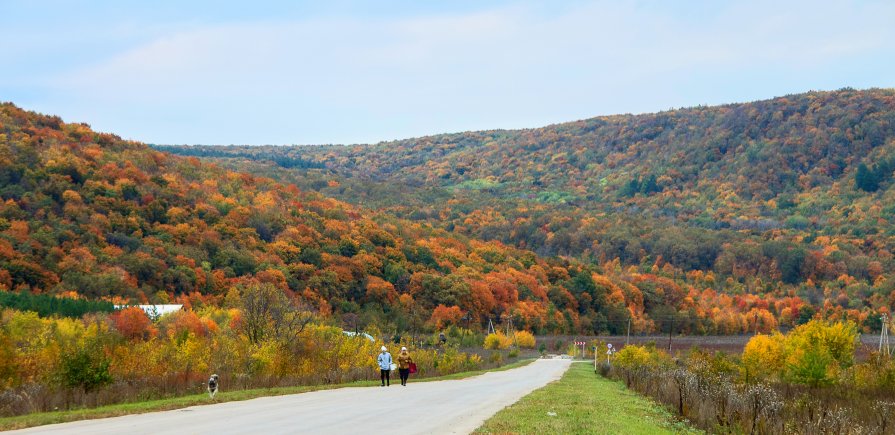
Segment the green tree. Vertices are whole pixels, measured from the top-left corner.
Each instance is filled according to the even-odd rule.
[[[855,177],[856,186],[860,189],[869,192],[876,192],[879,188],[879,180],[875,171],[871,171],[865,164],[861,163],[858,167]]]
[[[94,344],[81,347],[77,346],[72,350],[61,355],[60,374],[64,385],[74,388],[80,387],[89,392],[105,385],[110,384],[113,380],[110,370],[111,361],[105,354],[100,346]]]

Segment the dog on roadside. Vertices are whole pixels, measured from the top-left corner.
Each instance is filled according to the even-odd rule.
[[[207,389],[209,394],[212,399],[214,398],[219,389],[219,376],[216,374],[212,374],[208,381]]]

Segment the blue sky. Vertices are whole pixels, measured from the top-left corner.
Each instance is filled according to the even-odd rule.
[[[90,123],[95,129],[150,143],[263,144],[366,143],[438,133],[481,129],[534,127],[600,115],[649,112],[687,106],[756,100],[805,91],[895,86],[895,1],[582,1],[560,2],[416,1],[240,2],[212,1],[34,1],[0,0],[0,98],[28,109],[62,116],[65,120]]]

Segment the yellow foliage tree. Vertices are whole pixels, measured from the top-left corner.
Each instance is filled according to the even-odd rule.
[[[614,364],[620,368],[629,370],[651,366],[656,359],[654,356],[654,352],[644,346],[638,345],[627,345],[617,352],[613,359],[614,360]]]
[[[533,334],[527,331],[522,330],[514,332],[514,340],[516,344],[519,348],[530,349],[534,349],[536,344],[536,340]]]
[[[742,356],[742,362],[740,368],[742,375],[746,383],[767,379],[780,373],[784,366],[785,361],[784,346],[784,336],[778,332],[770,335],[760,334],[753,337],[749,340],[744,349]]]
[[[499,349],[505,349],[509,347],[512,343],[512,339],[511,339],[501,332],[498,332],[490,334],[485,337],[484,344],[484,349],[490,349],[494,350]]]
[[[827,322],[819,320],[813,320],[796,328],[786,336],[784,346],[786,357],[784,375],[787,381],[816,387],[831,384],[837,379],[840,371],[853,364],[857,335],[856,325],[852,322]]]

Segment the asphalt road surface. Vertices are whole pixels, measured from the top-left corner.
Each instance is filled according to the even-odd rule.
[[[325,434],[467,434],[479,427],[486,419],[505,407],[514,403],[530,392],[560,378],[570,365],[570,360],[549,360],[541,359],[523,367],[500,372],[492,372],[468,379],[414,383],[412,377],[407,387],[401,387],[399,379],[389,387],[353,387],[192,407],[176,410],[43,426],[10,433],[75,434],[240,434],[244,433],[269,434],[302,433]]]

